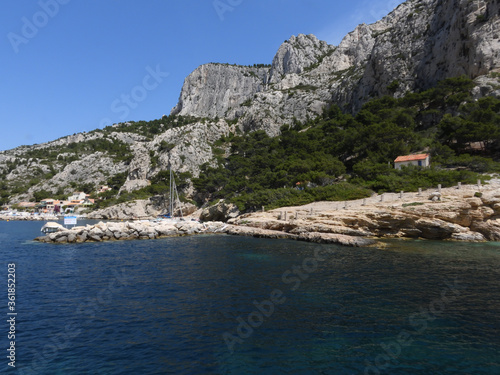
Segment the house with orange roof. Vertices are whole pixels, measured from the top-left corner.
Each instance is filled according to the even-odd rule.
[[[430,154],[426,153],[422,154],[417,154],[402,156],[398,156],[394,161],[395,169],[400,169],[404,166],[414,165],[416,166],[425,167],[429,167],[430,165]]]
[[[87,196],[87,194],[83,192],[75,192],[74,194],[68,197],[68,201],[80,201],[84,200]]]

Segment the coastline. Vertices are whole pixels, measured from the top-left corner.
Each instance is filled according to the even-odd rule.
[[[281,208],[273,210],[242,215],[227,222],[231,224],[278,231],[301,236],[312,235],[316,233],[336,235],[344,235],[370,239],[397,238],[440,240],[451,240],[473,242],[500,241],[500,183],[496,180],[484,186],[476,185],[466,185],[449,188],[427,190],[420,193],[388,193],[354,201],[338,202],[317,202],[302,206]]]
[[[18,215],[0,214],[0,221],[51,221],[55,221],[59,220],[59,217],[54,215]]]
[[[80,226],[69,229],[65,229],[35,238],[34,240],[43,243],[59,244],[114,241],[123,240],[151,240],[170,237],[207,234],[223,234],[274,239],[289,239],[321,243],[333,243],[348,246],[370,246],[376,244],[375,240],[353,236],[323,233],[308,233],[298,235],[279,231],[228,224],[223,222],[210,222],[202,223],[195,221],[185,221],[177,222],[140,220],[142,221],[110,222],[100,222],[94,225]]]
[[[173,221],[165,220],[143,220],[119,222],[106,222],[63,230],[36,238],[36,241],[48,243],[73,243],[162,238],[166,237],[202,234],[224,234],[275,239],[286,239],[322,243],[333,243],[348,246],[371,246],[380,244],[376,239],[398,238],[440,240],[449,240],[473,242],[500,241],[500,181],[495,181],[484,186],[476,185],[467,185],[449,188],[427,190],[419,193],[388,193],[354,201],[340,202],[318,202],[296,207],[286,207],[268,211],[244,214],[224,222]]]

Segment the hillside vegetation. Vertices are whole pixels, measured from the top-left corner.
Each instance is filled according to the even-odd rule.
[[[344,112],[335,105],[326,108],[321,116],[302,122],[297,120],[282,126],[279,137],[270,137],[264,130],[244,133],[230,121],[172,115],[157,120],[125,123],[81,135],[74,135],[74,140],[55,141],[49,144],[16,149],[6,160],[0,172],[0,204],[6,204],[16,195],[31,191],[33,201],[50,197],[61,200],[73,191],[85,191],[97,199],[95,209],[132,200],[168,194],[168,163],[179,144],[164,135],[175,130],[184,136],[182,162],[189,156],[189,142],[197,141],[189,135],[192,124],[212,124],[212,132],[223,123],[233,130],[218,132],[226,135],[216,141],[218,135],[208,142],[214,159],[202,165],[197,179],[189,172],[176,173],[183,201],[193,199],[199,206],[222,199],[235,203],[241,211],[301,204],[319,200],[345,200],[363,198],[375,192],[396,191],[410,191],[439,185],[450,186],[458,182],[471,183],[487,178],[486,173],[500,172],[500,100],[494,97],[472,98],[471,91],[474,84],[469,78],[459,77],[442,81],[435,88],[417,93],[410,93],[399,99],[387,96],[367,102],[355,116]],[[122,186],[133,171],[142,158],[134,154],[134,144],[148,144],[150,162],[146,161],[148,186],[132,191],[122,191]],[[432,167],[424,169],[413,167],[395,170],[393,164],[395,157],[416,152],[430,152]],[[113,190],[97,195],[95,191],[99,184],[107,184]]]
[[[470,94],[473,83],[469,78],[461,77],[443,81],[435,88],[418,93],[411,93],[400,99],[386,96],[369,102],[355,115],[345,114],[336,106],[331,106],[319,117],[303,123],[299,122],[281,127],[281,136],[271,138],[261,131],[242,136],[223,137],[218,143],[218,147],[230,149],[229,157],[219,157],[217,168],[205,164],[199,177],[192,180],[198,193],[196,197],[199,204],[209,200],[225,198],[237,204],[241,210],[307,203],[316,200],[340,200],[358,198],[369,194],[370,189],[378,192],[391,191],[410,191],[439,185],[450,186],[458,182],[475,183],[482,173],[499,171],[498,155],[500,150],[500,100],[490,96],[475,101]],[[395,170],[392,162],[397,156],[423,151],[431,153],[432,166],[425,169],[411,167]]]

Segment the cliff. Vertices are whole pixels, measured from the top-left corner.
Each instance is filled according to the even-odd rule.
[[[484,95],[496,90],[498,96],[498,81],[490,85],[480,78],[500,69],[500,60],[498,56],[500,49],[500,6],[498,1],[438,0],[411,0],[402,4],[382,20],[370,25],[362,24],[346,36],[338,46],[329,45],[312,35],[293,36],[281,45],[272,61],[272,65],[266,69],[209,64],[200,67],[186,78],[178,104],[171,113],[191,114],[202,117],[224,117],[238,120],[238,125],[245,131],[262,129],[272,136],[278,134],[280,125],[291,122],[294,117],[301,120],[318,115],[325,104],[336,103],[348,111],[355,112],[369,99],[388,94],[400,97],[405,93],[430,88],[442,79],[464,75],[477,80],[478,86],[484,86],[478,93]]]
[[[34,198],[36,193],[45,192],[49,195],[68,194],[86,184],[97,186],[118,180],[120,194],[147,187],[160,173],[170,167],[178,173],[188,172],[197,177],[204,162],[215,165],[216,158],[228,150],[218,150],[215,144],[220,137],[231,133],[263,130],[272,136],[280,134],[280,126],[320,115],[325,105],[336,103],[346,111],[355,112],[369,99],[388,94],[397,97],[432,86],[442,79],[463,75],[473,78],[476,85],[473,92],[476,97],[491,95],[500,96],[500,1],[438,0],[409,0],[379,21],[371,25],[361,24],[344,38],[337,47],[309,35],[293,36],[281,45],[269,66],[261,65],[250,67],[213,63],[200,66],[185,79],[178,103],[172,110],[172,115],[158,120],[146,129],[139,124],[126,123],[88,133],[77,134],[39,145],[21,147],[0,153],[1,198],[13,203]],[[188,187],[188,195],[194,191]]]

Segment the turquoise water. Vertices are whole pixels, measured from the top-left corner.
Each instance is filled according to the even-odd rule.
[[[16,369],[8,366],[9,359],[0,360],[0,372],[26,374],[500,374],[500,243],[474,244],[421,241],[389,241],[386,248],[350,248],[290,241],[221,236],[184,237],[158,240],[69,245],[36,244],[30,240],[38,235],[42,223],[0,222],[0,268],[7,279],[7,264],[16,263]],[[0,334],[1,348],[9,349],[9,323],[5,321]],[[7,288],[5,284],[0,310],[7,317]]]

